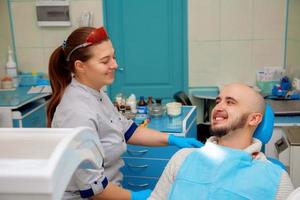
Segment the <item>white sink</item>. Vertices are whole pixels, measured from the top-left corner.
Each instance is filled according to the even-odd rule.
[[[6,128],[0,130],[0,199],[16,200],[21,199],[31,199],[48,200],[61,199],[66,187],[74,172],[82,162],[89,162],[96,166],[102,166],[103,151],[101,148],[97,134],[88,128],[64,129],[22,129]]]

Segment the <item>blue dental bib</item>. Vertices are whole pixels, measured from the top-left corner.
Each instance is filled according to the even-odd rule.
[[[253,160],[251,155],[245,151],[224,147],[208,142],[207,142],[205,146],[193,152],[187,156],[178,172],[169,194],[169,199],[172,200],[243,200],[249,199],[254,200],[261,200],[275,199],[280,181],[282,170],[281,168],[267,161],[259,160]]]

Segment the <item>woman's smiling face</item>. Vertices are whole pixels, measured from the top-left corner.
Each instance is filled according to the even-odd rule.
[[[114,49],[110,40],[105,40],[99,44],[88,47],[92,56],[90,59],[83,63],[84,66],[83,69],[81,76],[89,86],[93,88],[98,90],[99,89],[106,85],[112,84],[114,80],[115,76],[115,71],[118,67],[117,63],[115,59],[115,53]]]

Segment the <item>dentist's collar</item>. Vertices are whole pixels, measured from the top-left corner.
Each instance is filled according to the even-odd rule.
[[[73,76],[71,84],[82,88],[90,93],[97,98],[101,98],[102,97],[101,90],[96,90],[81,83],[75,78]]]

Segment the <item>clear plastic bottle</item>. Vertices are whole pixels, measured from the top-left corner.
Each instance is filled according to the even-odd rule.
[[[133,94],[131,94],[128,98],[126,104],[126,105],[130,106],[131,112],[135,114],[136,112],[137,114],[136,103],[137,105],[136,100],[136,96]]]
[[[8,49],[8,62],[6,64],[6,74],[12,78],[13,80],[13,85],[14,87],[18,87],[18,80],[17,67],[15,61],[13,59],[13,52],[9,46]]]

